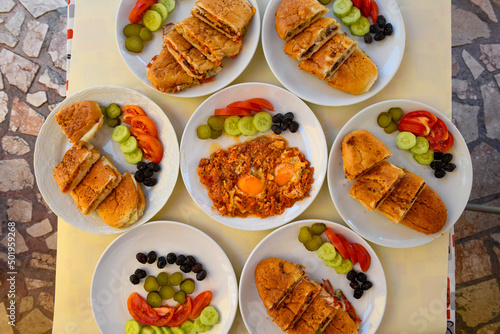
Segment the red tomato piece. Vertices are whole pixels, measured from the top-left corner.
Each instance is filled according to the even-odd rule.
[[[246,100],[246,101],[259,105],[259,106],[271,111],[274,111],[274,108],[272,104],[267,100],[263,98],[254,98]]]
[[[330,241],[345,260],[349,258],[349,253],[340,240],[334,232],[329,228],[325,229],[325,233]]]
[[[237,101],[225,106],[228,108],[237,107],[239,108],[250,109],[250,110],[259,112],[261,111],[261,107],[257,104],[252,102],[246,101]]]
[[[129,15],[129,21],[132,23],[138,23],[142,18],[144,14],[153,4],[157,3],[157,0],[138,0]]]
[[[430,150],[446,153],[450,151],[454,144],[454,138],[450,131],[448,134],[448,138],[444,141],[443,141],[436,143],[429,143],[430,145]]]
[[[360,9],[363,16],[365,17],[369,17],[371,10],[371,4],[372,4],[371,0],[362,0],[362,5]]]
[[[190,315],[191,315],[192,309],[192,301],[190,296],[187,296],[184,304],[179,304],[176,308],[172,318],[168,324],[166,324],[170,327],[177,327],[181,325],[187,320],[188,320]]]
[[[154,309],[160,317],[161,318],[156,321],[150,324],[153,326],[155,326],[159,327],[167,325],[171,320],[173,317],[176,308],[165,305],[163,306],[154,308]]]
[[[137,321],[143,324],[148,325],[158,320],[160,317],[150,305],[139,294],[134,292],[128,298],[127,303],[127,307],[131,316]]]
[[[343,235],[339,234],[337,234],[338,239],[340,240],[348,252],[349,253],[349,257],[351,260],[354,266],[358,261],[356,253],[352,245]]]
[[[144,158],[149,161],[154,162],[158,164],[162,160],[163,154],[163,147],[160,141],[156,138],[152,136],[143,134],[144,135],[138,135],[136,138],[138,142],[138,147],[142,150]]]
[[[357,8],[360,9],[362,5],[362,0],[352,0],[353,5]]]
[[[210,305],[213,296],[212,292],[207,290],[201,293],[193,300],[192,311],[190,317],[189,315],[189,319],[194,320],[199,316],[201,312],[206,306]]]
[[[406,131],[411,132],[417,136],[427,136],[430,132],[431,129],[437,121],[437,117],[431,113],[423,110],[420,110],[406,113],[399,122],[398,127],[398,131]]]
[[[250,116],[251,114],[251,110],[249,109],[237,107],[229,107],[227,108],[215,109],[214,114],[216,116],[229,116],[233,115],[244,116]]]
[[[429,133],[426,137],[426,138],[430,143],[434,143],[441,142],[447,140],[449,131],[448,130],[446,125],[442,120],[438,118],[436,122],[432,127]]]
[[[372,23],[375,24],[377,23],[379,14],[379,9],[377,3],[373,0],[371,0],[371,7],[370,18],[372,19]]]
[[[371,257],[367,250],[360,244],[356,243],[353,243],[352,245],[357,254],[359,263],[362,271],[364,272],[368,271],[369,268],[371,263]]]
[[[157,137],[157,129],[153,120],[147,116],[141,116],[143,115],[139,116],[136,116],[132,118],[131,123],[131,127],[130,131],[132,135],[132,136],[136,137],[142,134],[146,134],[155,137]]]
[[[146,113],[139,106],[133,105],[126,105],[121,108],[122,114],[122,121],[125,123],[130,125],[133,117],[141,115],[146,116]]]

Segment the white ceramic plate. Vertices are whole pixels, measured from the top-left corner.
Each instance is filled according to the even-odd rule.
[[[338,90],[328,85],[311,74],[299,69],[299,62],[283,53],[285,42],[279,38],[275,29],[275,13],[282,0],[271,0],[264,14],[262,26],[262,41],[265,57],[273,73],[284,86],[302,99],[319,105],[330,106],[342,106],[355,104],[365,100],[375,95],[389,83],[399,68],[404,53],[406,36],[403,18],[400,10],[395,0],[378,0],[380,15],[384,15],[388,22],[392,23],[394,30],[393,35],[387,37],[382,41],[378,42],[374,41],[369,45],[365,44],[362,37],[352,36],[358,43],[359,47],[367,53],[378,67],[379,75],[378,79],[369,91],[360,95],[353,95]],[[332,2],[327,5],[328,11],[324,16],[335,18],[340,23],[339,19],[334,16]],[[341,30],[349,34],[349,28],[342,24]]]
[[[243,39],[243,49],[239,55],[233,59],[225,58],[222,63],[223,65],[223,70],[215,76],[215,81],[192,87],[176,93],[164,93],[166,94],[181,97],[195,97],[207,95],[217,91],[229,84],[239,76],[247,66],[253,57],[259,41],[261,20],[258,6],[256,0],[248,0],[251,5],[257,10],[248,27],[247,33]],[[163,33],[161,28],[157,31],[153,33],[153,39],[145,43],[145,47],[141,53],[133,53],[126,50],[125,45],[125,37],[122,31],[125,26],[130,23],[128,19],[129,14],[136,2],[135,0],[121,0],[116,17],[116,38],[119,51],[127,66],[138,79],[151,88],[156,90],[148,79],[146,72],[146,66],[154,56],[160,53],[163,43]],[[191,16],[190,10],[195,4],[195,0],[176,1],[176,8],[169,15],[164,23],[165,24],[171,23],[175,24]]]
[[[323,183],[326,173],[326,157],[327,151],[326,140],[321,125],[312,111],[304,102],[286,90],[269,84],[257,83],[245,83],[229,87],[213,95],[203,102],[192,115],[185,128],[181,141],[181,172],[185,185],[196,204],[207,214],[218,221],[228,226],[243,230],[264,230],[274,228],[293,220],[308,207],[317,195]],[[201,159],[208,157],[218,148],[226,148],[230,146],[258,136],[248,137],[243,136],[235,137],[224,134],[216,140],[201,140],[197,137],[196,130],[199,125],[205,124],[216,108],[222,108],[232,102],[260,97],[266,99],[271,102],[277,112],[285,113],[290,111],[294,112],[295,119],[300,125],[299,129],[295,134],[288,131],[283,132],[282,136],[289,142],[289,146],[299,148],[314,169],[314,182],[307,198],[297,202],[290,208],[286,209],[283,214],[262,219],[257,217],[236,218],[219,215],[213,207],[213,203],[197,174],[197,168]]]
[[[133,90],[116,86],[99,86],[83,90],[67,98],[52,111],[44,123],[36,141],[34,157],[34,167],[38,187],[45,200],[55,214],[73,226],[85,231],[100,234],[120,233],[145,223],[155,215],[165,204],[172,192],[177,179],[179,166],[179,149],[175,132],[168,118],[160,107],[147,97]],[[64,154],[72,145],[64,134],[54,117],[55,113],[72,104],[87,100],[97,101],[100,105],[106,106],[114,102],[121,106],[129,104],[139,105],[155,123],[158,129],[159,137],[164,147],[164,154],[160,165],[162,170],[155,174],[159,183],[151,188],[141,185],[146,201],[146,208],[144,214],[138,221],[127,228],[120,229],[111,227],[104,223],[95,211],[85,216],[79,211],[70,195],[61,192],[53,177],[53,169],[61,161]],[[91,142],[100,153],[108,157],[122,174],[128,171],[134,173],[137,167],[126,162],[118,144],[111,140],[112,129],[104,124]]]
[[[246,262],[241,275],[239,292],[240,300],[240,310],[245,324],[250,333],[259,334],[282,333],[281,329],[273,322],[261,300],[256,287],[254,274],[257,264],[266,258],[273,257],[304,265],[308,277],[321,284],[323,278],[330,280],[334,288],[342,290],[346,295],[356,310],[358,316],[361,320],[359,327],[359,334],[375,333],[383,317],[387,299],[387,288],[384,270],[376,254],[368,243],[351,230],[337,223],[320,220],[304,220],[291,223],[278,229],[270,234],[260,242],[252,252]],[[326,266],[322,260],[318,258],[317,253],[308,251],[297,239],[300,227],[311,225],[316,222],[323,222],[336,233],[340,233],[349,241],[358,243],[364,246],[371,256],[371,266],[366,273],[373,286],[370,290],[366,291],[360,299],[354,299],[346,275],[336,273],[334,269]],[[353,267],[357,272],[361,271],[358,263]],[[328,239],[323,235],[324,241]]]
[[[102,255],[96,266],[91,285],[91,303],[93,314],[98,326],[102,333],[123,333],[124,324],[132,318],[127,310],[127,299],[131,293],[136,292],[146,299],[146,293],[142,284],[132,285],[128,277],[134,273],[136,269],[141,268],[151,275],[157,276],[162,270],[170,274],[180,270],[177,265],[168,265],[160,271],[155,264],[140,264],[136,259],[136,254],[140,252],[147,253],[152,250],[156,251],[159,256],[165,256],[170,252],[187,255],[192,255],[203,265],[207,272],[207,277],[202,281],[196,281],[194,273],[183,274],[184,277],[194,278],[195,282],[195,289],[192,296],[196,296],[207,289],[213,292],[213,298],[211,304],[220,312],[220,321],[210,330],[214,333],[227,333],[231,327],[236,314],[238,303],[238,287],[236,278],[232,265],[224,252],[217,243],[206,234],[195,228],[182,223],[167,221],[158,221],[149,223],[122,235],[113,241],[107,248]],[[176,306],[171,300],[169,306]]]
[[[472,185],[472,165],[469,151],[461,134],[449,119],[437,110],[419,102],[404,100],[391,100],[378,103],[366,108],[354,116],[341,130],[337,136],[330,152],[328,170],[328,186],[333,201],[341,216],[349,226],[366,239],[380,245],[397,248],[407,248],[421,245],[436,239],[454,225],[464,210],[470,194]],[[364,129],[370,131],[390,149],[393,154],[388,160],[394,164],[405,168],[424,178],[426,182],[440,195],[448,210],[448,219],[441,232],[431,235],[426,235],[399,224],[394,224],[378,212],[371,212],[363,207],[360,202],[350,197],[349,190],[352,183],[347,180],[343,171],[341,152],[341,143],[346,134],[358,129]],[[399,150],[396,144],[397,131],[391,135],[387,134],[377,125],[377,117],[380,112],[386,111],[392,107],[400,107],[406,112],[418,110],[427,110],[443,120],[449,130],[453,134],[455,142],[451,152],[454,156],[452,161],[457,167],[453,172],[440,179],[435,178],[432,170],[429,166],[419,165],[408,151]]]

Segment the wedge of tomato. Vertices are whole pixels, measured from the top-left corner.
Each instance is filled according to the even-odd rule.
[[[214,114],[216,116],[230,116],[234,115],[243,116],[250,116],[252,113],[250,109],[238,107],[227,107],[225,108],[215,109]]]
[[[341,255],[344,259],[349,259],[350,256],[349,253],[341,241],[333,231],[329,228],[325,229],[325,233],[330,241]]]
[[[149,135],[155,137],[157,137],[158,132],[155,124],[152,119],[147,116],[139,115],[132,118],[130,131],[132,136],[136,137],[143,134]]]
[[[365,17],[369,17],[371,10],[372,1],[370,0],[362,0],[362,4],[360,9],[363,16]]]
[[[136,137],[138,144],[139,148],[142,150],[144,158],[149,161],[155,162],[157,164],[161,162],[163,155],[163,147],[160,141],[156,138],[149,135],[143,134]]]
[[[198,317],[203,309],[209,305],[210,305],[212,298],[213,295],[211,291],[208,290],[201,293],[197,296],[195,298],[193,301],[192,306],[192,311],[190,317],[189,315],[189,319],[194,320]]]
[[[362,5],[362,1],[364,0],[352,0],[353,5],[357,8],[360,9]]]
[[[141,115],[146,116],[146,114],[143,110],[143,109],[138,106],[134,105],[126,105],[121,108],[122,114],[122,121],[125,123],[130,125],[133,117]]]
[[[133,9],[131,11],[129,15],[129,21],[132,23],[138,23],[142,18],[144,14],[153,4],[157,3],[157,0],[138,0],[135,5]]]
[[[149,325],[156,321],[160,319],[160,317],[156,311],[137,293],[134,292],[128,297],[127,302],[127,307],[131,316],[137,321],[143,324]]]
[[[449,152],[452,148],[454,144],[454,138],[450,131],[448,134],[448,138],[444,141],[439,142],[435,143],[429,143],[429,147],[431,150],[445,153]]]
[[[261,107],[257,104],[252,102],[246,101],[237,101],[227,105],[226,107],[230,108],[235,107],[247,109],[251,109],[250,110],[259,112],[261,111]]]
[[[435,143],[444,141],[448,138],[448,134],[449,132],[446,125],[442,120],[438,118],[436,122],[432,127],[429,133],[426,137],[427,140],[431,143]]]
[[[150,324],[150,325],[159,327],[167,325],[171,320],[172,319],[176,309],[167,305],[163,306],[154,308],[155,311],[160,317],[161,318]]]
[[[267,100],[263,98],[253,98],[246,100],[246,101],[259,105],[259,106],[271,111],[274,111],[274,108],[272,104]]]
[[[349,253],[349,257],[351,260],[354,266],[358,261],[356,253],[351,243],[341,234],[337,234],[338,239],[340,240],[348,252]]]
[[[379,9],[377,3],[373,0],[371,0],[371,5],[370,18],[372,19],[372,23],[375,24],[377,23],[379,14]]]
[[[369,268],[371,264],[371,257],[367,250],[360,244],[356,243],[352,243],[352,245],[357,255],[361,270],[364,272],[368,271]]]
[[[188,320],[192,312],[192,301],[190,296],[186,296],[186,301],[182,304],[177,305],[177,306],[173,315],[172,319],[166,324],[170,327],[177,327],[181,325],[186,321]]]
[[[412,133],[418,136],[426,136],[430,133],[431,129],[437,121],[437,117],[431,113],[422,109],[417,111],[409,112],[402,117],[398,124],[398,129],[400,132],[407,131]]]

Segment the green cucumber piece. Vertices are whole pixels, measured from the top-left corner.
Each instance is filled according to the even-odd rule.
[[[134,151],[134,150],[138,148],[138,146],[136,138],[132,136],[129,136],[125,141],[120,144],[120,148],[123,153],[130,153]]]
[[[349,13],[353,7],[353,4],[351,0],[336,0],[333,5],[333,11],[336,16],[341,18]]]
[[[126,161],[127,162],[131,164],[136,164],[141,161],[142,161],[143,156],[143,152],[138,148],[135,149],[137,150],[135,150],[130,153],[126,153],[125,152],[124,157]]]
[[[170,329],[172,333],[173,334],[186,334],[184,330],[180,327],[171,327]]]
[[[155,326],[151,325],[149,326],[153,329],[154,333],[155,334],[163,334],[161,329],[160,328],[160,327]]]
[[[318,257],[323,260],[326,261],[332,261],[334,258],[337,252],[335,248],[331,243],[327,242],[326,242],[321,245],[317,251]]]
[[[207,331],[212,327],[207,325],[206,325],[202,323],[200,317],[199,317],[195,319],[194,323],[194,327],[195,331],[199,333],[203,333]]]
[[[239,116],[235,115],[226,118],[223,125],[224,129],[227,134],[235,136],[239,136],[241,133],[240,129],[239,129],[238,125],[240,118]]]
[[[143,326],[137,321],[133,319],[130,320],[125,323],[125,334],[140,334]]]
[[[242,134],[246,136],[252,136],[256,134],[257,130],[254,124],[253,120],[253,116],[245,116],[241,118],[240,119],[238,123],[238,127]]]
[[[369,32],[370,28],[370,23],[366,17],[362,16],[361,16],[359,20],[355,23],[350,25],[349,28],[352,35],[359,36],[363,36]]]
[[[339,266],[335,267],[336,272],[339,274],[346,274],[350,271],[351,271],[353,267],[352,263],[350,259],[343,259],[341,264]]]
[[[154,328],[153,330],[150,326],[146,326],[144,327],[143,327],[141,332],[139,333],[142,334],[155,334]]]
[[[146,27],[151,31],[153,32],[159,29],[163,22],[162,16],[161,15],[158,11],[150,9],[149,9],[144,13],[143,18],[143,22]]]
[[[194,322],[190,320],[188,320],[183,323],[180,327],[184,330],[185,334],[196,334],[196,332],[194,328]]]
[[[422,154],[414,154],[413,157],[419,164],[426,165],[430,165],[430,164],[434,159],[434,151],[429,149],[426,153]]]
[[[163,22],[165,21],[168,16],[168,12],[167,8],[164,4],[160,3],[155,3],[149,8],[152,10],[156,10],[161,15]]]
[[[170,328],[171,327],[165,326],[161,326],[163,327],[160,327],[162,331],[162,334],[172,334],[172,332]]]
[[[409,151],[414,154],[424,154],[428,151],[430,144],[429,146],[429,142],[425,137],[419,136],[417,137],[416,138],[416,143]]]
[[[328,261],[324,261],[327,266],[335,268],[341,265],[343,259],[339,252],[338,251],[333,259],[334,260]]]
[[[112,136],[112,140],[119,143],[125,142],[130,136],[130,131],[128,127],[123,125],[118,125],[113,129]]]
[[[176,4],[176,0],[160,0],[157,2],[164,4],[168,11],[168,13],[172,12],[175,8]]]
[[[349,12],[344,16],[340,18],[342,23],[349,26],[357,22],[361,17],[361,11],[357,8],[353,6]]]
[[[255,127],[259,132],[263,133],[267,131],[271,128],[272,122],[272,117],[268,112],[262,111],[263,112],[259,112],[253,116],[253,123]]]
[[[219,314],[217,310],[213,306],[209,305],[203,309],[199,317],[201,322],[205,325],[210,326],[212,326],[216,324],[219,320]]]
[[[396,138],[396,143],[399,149],[406,150],[408,150],[415,146],[416,142],[416,137],[413,133],[406,131],[401,131]]]

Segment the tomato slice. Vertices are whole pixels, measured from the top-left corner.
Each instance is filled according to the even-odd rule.
[[[219,116],[230,116],[234,115],[243,116],[250,116],[251,114],[251,110],[249,109],[238,107],[229,107],[225,108],[215,109],[214,114],[214,115]]]
[[[325,233],[330,241],[341,255],[344,259],[349,259],[349,253],[344,246],[340,240],[330,228],[325,229]]]
[[[360,9],[363,16],[365,17],[369,17],[371,10],[371,4],[372,4],[371,0],[362,0],[362,4]]]
[[[353,5],[357,8],[360,9],[362,5],[362,0],[352,0]]]
[[[448,130],[446,125],[442,120],[438,118],[436,122],[432,127],[429,133],[426,137],[430,143],[434,143],[441,142],[447,140],[449,131]]]
[[[367,250],[360,244],[356,243],[353,243],[352,245],[357,254],[359,263],[362,271],[364,272],[368,271],[369,268],[371,263],[371,257]]]
[[[128,298],[127,303],[127,307],[131,316],[137,321],[143,324],[149,325],[161,318],[156,312],[139,294],[134,292]]]
[[[261,111],[261,107],[257,104],[252,102],[246,101],[237,101],[232,103],[231,103],[226,106],[228,108],[238,107],[239,108],[249,109],[253,111],[257,111],[259,112]]]
[[[428,111],[422,110],[406,113],[399,122],[398,127],[398,131],[408,131],[418,136],[426,136],[430,133],[431,129],[437,121],[437,117]]]
[[[192,310],[192,304],[191,297],[187,296],[184,304],[177,305],[177,306],[173,315],[172,319],[166,324],[170,327],[177,327],[184,323],[188,319],[191,314]]]
[[[372,19],[372,23],[375,24],[377,23],[379,14],[379,11],[377,3],[373,0],[371,0],[371,7],[370,18]]]
[[[194,320],[198,317],[203,309],[210,304],[213,295],[211,291],[208,290],[201,293],[193,300],[192,311],[190,317],[189,315],[189,319]]]
[[[337,234],[338,239],[340,240],[348,252],[353,265],[357,263],[358,261],[356,253],[351,243],[341,234]]]
[[[122,112],[122,121],[125,123],[130,125],[133,117],[140,115],[146,116],[146,113],[139,106],[133,105],[126,105],[121,108]]]
[[[145,134],[155,137],[157,137],[157,129],[153,120],[147,116],[138,115],[138,116],[133,117],[131,121],[131,127],[130,131],[132,136],[137,137],[138,135]]]
[[[157,0],[138,0],[135,5],[133,9],[131,11],[129,15],[129,21],[132,23],[138,23],[142,18],[144,14],[151,6],[157,2]]]
[[[163,147],[160,141],[156,138],[152,136],[143,134],[144,135],[139,135],[135,138],[137,139],[139,148],[143,151],[143,155],[146,160],[154,162],[158,164],[162,160],[163,154]]]
[[[160,317],[161,318],[151,324],[152,326],[156,326],[159,327],[167,325],[171,320],[173,317],[175,310],[175,308],[167,305],[159,307],[154,308],[154,309]]]
[[[448,138],[444,141],[433,143],[429,142],[430,146],[429,146],[431,150],[446,153],[450,151],[454,144],[454,138],[450,131],[448,134]]]
[[[272,104],[267,100],[263,98],[254,98],[246,100],[246,101],[259,105],[259,106],[271,111],[274,111],[274,108]]]

